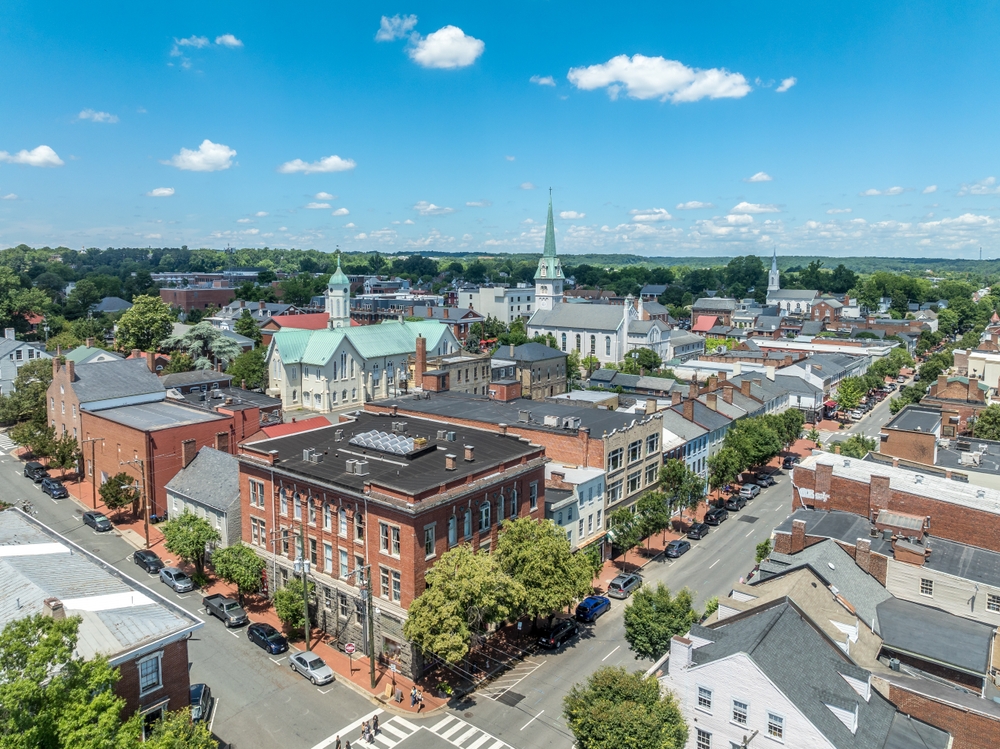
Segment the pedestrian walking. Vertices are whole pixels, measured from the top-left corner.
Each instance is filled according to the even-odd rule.
[[[417,693],[417,712],[419,713],[423,706],[423,695],[422,691]]]
[[[411,689],[410,696],[410,700],[411,708],[415,706],[417,702],[417,690],[415,686]]]
[[[379,722],[378,715],[374,715],[372,720],[373,732],[374,734],[378,734],[379,730]]]
[[[346,740],[344,749],[351,749],[351,744],[349,740],[350,739]]]
[[[335,741],[335,749],[341,749],[341,740],[339,735],[337,735]]]

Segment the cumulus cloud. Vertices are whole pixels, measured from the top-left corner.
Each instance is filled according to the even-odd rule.
[[[375,40],[379,42],[388,42],[403,38],[415,27],[418,19],[416,15],[408,15],[402,16],[398,14],[392,17],[382,16],[381,18],[380,27],[375,36]]]
[[[224,34],[215,38],[215,44],[218,45],[230,48],[240,48],[244,46],[243,42],[232,34]]]
[[[268,212],[264,211],[257,211],[254,215],[257,217],[265,217],[269,215]]]
[[[543,86],[555,86],[556,84],[554,79],[551,75],[545,76],[533,75],[529,80],[533,83]]]
[[[419,201],[413,206],[413,210],[416,210],[421,216],[442,215],[446,215],[455,212],[454,208],[438,206],[427,201]]]
[[[0,200],[17,200],[18,196],[14,193],[10,193],[1,197],[0,196]]]
[[[572,84],[581,90],[607,89],[610,97],[616,100],[623,87],[627,96],[634,99],[657,99],[676,103],[697,101],[704,98],[742,98],[752,90],[743,74],[729,72],[723,68],[698,69],[689,67],[678,61],[636,54],[630,58],[626,55],[618,55],[605,63],[583,67],[571,68],[567,76]]]
[[[782,93],[787,91],[794,86],[797,82],[797,77],[789,77],[782,80],[780,84],[776,90],[777,93]]]
[[[653,208],[651,209],[633,209],[629,212],[632,217],[632,221],[639,223],[647,223],[664,221],[673,219],[671,214],[664,208]]]
[[[492,204],[492,202],[484,199],[485,200],[473,201],[467,201],[466,204],[467,207],[490,207]]]
[[[83,120],[88,120],[97,123],[117,123],[120,119],[115,115],[107,112],[94,110],[88,108],[81,111],[78,116],[78,119]]]
[[[984,195],[1000,193],[1000,186],[998,186],[996,178],[992,176],[975,183],[967,184],[963,184],[958,193],[959,196],[975,195]]]
[[[174,41],[178,47],[190,47],[200,49],[210,45],[210,41],[207,37],[201,36],[196,36],[192,35],[191,37],[180,39],[175,38]]]
[[[683,203],[679,203],[676,207],[677,210],[693,210],[711,208],[715,208],[714,204],[700,201],[688,201]]]
[[[174,188],[170,187],[159,187],[153,189],[146,193],[146,196],[151,197],[169,197],[175,194]]]
[[[537,188],[533,183],[529,182],[523,182],[519,187],[523,190],[533,190]]]
[[[333,211],[332,214],[334,216],[344,216],[349,215],[350,211],[346,208],[342,207]]]
[[[766,182],[773,181],[773,177],[766,173],[767,172],[760,171],[748,178],[745,178],[743,181],[751,183]]]
[[[237,220],[237,223],[245,224],[252,223],[252,219],[246,218],[241,218]]]
[[[466,67],[473,64],[486,48],[484,42],[469,35],[456,26],[448,25],[422,38],[415,35],[415,43],[408,53],[413,61],[425,68],[450,69]]]
[[[350,223],[345,224],[345,228],[356,228],[355,224],[352,222],[348,222]]]
[[[751,214],[774,213],[780,212],[780,208],[772,204],[756,204],[743,201],[739,203],[731,209],[730,213],[735,214]]]
[[[237,155],[236,151],[223,144],[216,144],[205,138],[197,150],[181,148],[180,152],[168,160],[160,162],[166,165],[170,165],[182,170],[205,172],[210,172],[228,169],[232,164],[233,157]]]
[[[559,214],[560,219],[572,220],[577,219],[581,219],[585,218],[586,214],[585,213],[569,210],[571,211],[561,211]]]
[[[516,156],[510,155],[505,155],[505,160],[511,162],[515,161]]]
[[[922,194],[929,194],[933,193],[937,191],[937,185],[929,185],[922,190]]]
[[[905,191],[903,187],[898,186],[894,186],[884,190],[880,190],[873,188],[871,188],[858,194],[861,196],[867,197],[878,196],[893,196],[902,194]]]
[[[314,195],[315,200],[332,200],[336,199],[336,196],[327,192],[321,191]]]
[[[343,159],[337,155],[332,155],[313,162],[306,162],[301,159],[296,159],[284,163],[277,168],[280,173],[301,173],[305,174],[347,171],[356,168],[356,162],[352,159]]]
[[[725,218],[727,223],[731,225],[747,225],[753,223],[753,217],[744,213],[742,214],[728,214]]]
[[[830,215],[843,214],[847,214],[852,212],[852,208],[831,208],[825,212]]]
[[[162,235],[158,233],[151,233],[149,234],[145,234],[144,237],[146,239],[161,239]]]
[[[0,151],[0,162],[4,162],[37,167],[55,167],[64,165],[64,162],[61,160],[53,149],[46,145],[41,145],[31,150],[22,150],[16,153],[11,154],[6,151]]]
[[[303,206],[307,209],[330,209],[330,204],[325,202],[310,202]]]

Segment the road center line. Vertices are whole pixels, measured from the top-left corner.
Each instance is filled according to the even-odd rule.
[[[544,709],[535,716],[524,725],[520,730],[522,731],[542,714],[544,713]]]
[[[745,537],[749,537],[753,532],[752,530],[746,534]]]
[[[721,559],[722,558],[718,559],[708,568],[711,569],[715,567],[721,560]]]
[[[620,650],[620,646],[621,645],[617,646],[602,659],[602,662],[606,661],[609,657],[615,653],[619,648]]]

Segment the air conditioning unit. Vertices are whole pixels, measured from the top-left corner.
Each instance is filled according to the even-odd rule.
[[[365,460],[358,460],[355,464],[355,470],[354,472],[358,475],[368,475],[368,467],[369,463]]]
[[[311,448],[305,448],[303,451],[303,460],[308,462],[317,463],[322,462],[323,458],[323,453],[317,449]]]
[[[446,436],[447,441],[450,441],[455,442],[457,439],[457,435],[455,431],[447,431]]]
[[[447,438],[448,431],[446,430],[438,430],[437,433],[437,439],[440,440],[446,440]]]
[[[545,426],[558,427],[560,420],[558,416],[552,415],[545,415],[543,422]]]
[[[356,473],[356,465],[358,461],[355,459],[348,459],[346,462],[346,469],[347,473],[352,473],[350,474]]]

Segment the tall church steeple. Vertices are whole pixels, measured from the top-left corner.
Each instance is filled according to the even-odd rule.
[[[780,291],[780,274],[777,266],[776,253],[776,248],[774,248],[772,259],[771,269],[768,276],[768,283],[767,292]]]
[[[563,301],[563,285],[565,277],[556,253],[551,187],[543,254],[539,261],[538,268],[535,275],[536,303],[537,309],[545,309],[550,310]]]
[[[350,326],[350,280],[342,270],[340,263],[340,255],[338,254],[336,271],[330,277],[325,295],[325,310],[329,317],[328,325],[332,329]]]

